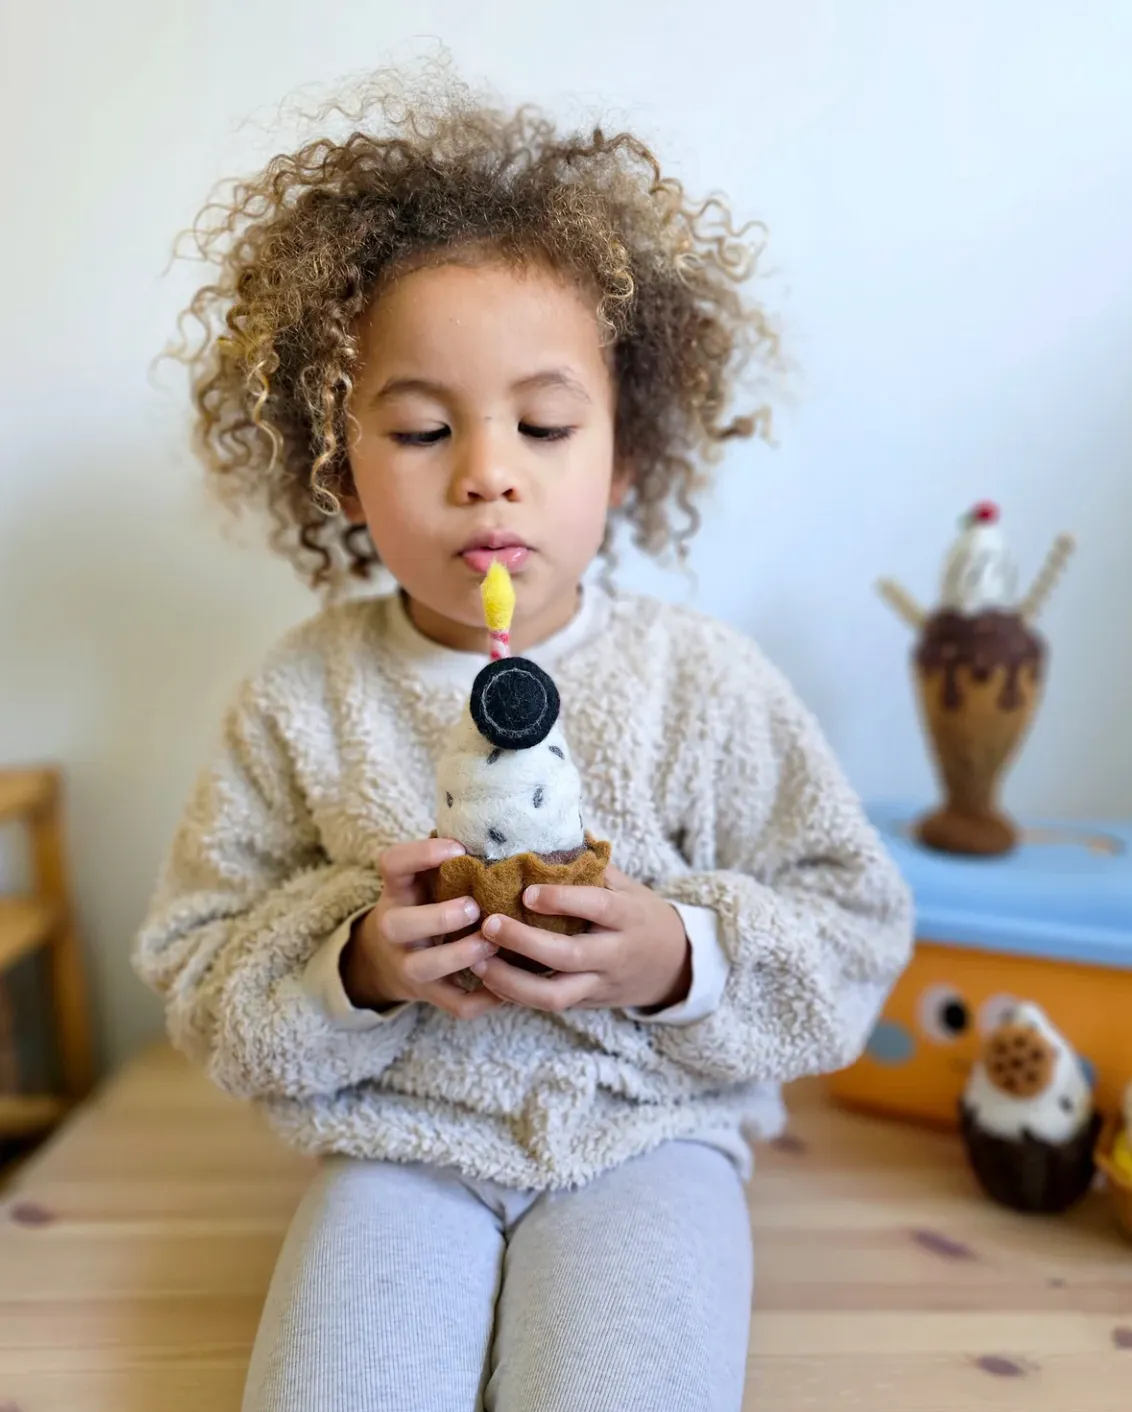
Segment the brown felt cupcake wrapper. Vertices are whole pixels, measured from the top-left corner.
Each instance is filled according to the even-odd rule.
[[[527,852],[490,863],[468,854],[446,861],[437,871],[435,894],[437,902],[465,896],[474,897],[483,915],[494,914],[510,916],[529,925],[565,934],[578,933],[588,925],[584,920],[570,917],[555,917],[529,911],[522,902],[522,893],[530,885],[603,886],[605,870],[611,855],[611,843],[596,840],[587,832],[585,849],[573,860],[563,863],[549,862],[539,854]]]
[[[960,1103],[960,1124],[967,1155],[976,1178],[984,1193],[997,1203],[1024,1212],[1055,1214],[1066,1210],[1084,1197],[1093,1182],[1095,1171],[1095,1146],[1102,1122],[1101,1114],[1094,1112],[1078,1132],[1064,1143],[1053,1145],[1027,1134],[1019,1139],[1005,1139],[980,1129],[966,1103]]]
[[[606,868],[611,857],[611,843],[597,840],[587,832],[585,849],[569,862],[553,862],[538,853],[526,852],[490,863],[468,854],[447,861],[435,872],[434,897],[437,903],[469,895],[477,902],[483,917],[493,914],[508,916],[532,926],[570,936],[584,931],[589,924],[581,918],[552,916],[531,911],[521,901],[525,889],[532,885],[579,886],[603,886]],[[500,955],[514,964],[536,971],[544,969],[527,958],[501,951]],[[463,976],[462,981],[466,987],[479,983],[477,977]],[[476,930],[475,924],[452,936],[452,940]]]

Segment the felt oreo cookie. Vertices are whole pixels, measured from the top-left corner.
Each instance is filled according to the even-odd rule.
[[[532,661],[521,657],[505,657],[491,662],[479,672],[473,684],[470,697],[470,710],[477,729],[494,747],[510,750],[524,750],[539,745],[554,727],[560,712],[559,693],[552,678]]]

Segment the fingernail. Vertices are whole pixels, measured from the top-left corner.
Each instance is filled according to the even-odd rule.
[[[492,944],[482,941],[477,949],[480,956],[485,959],[489,958],[497,954],[498,947]]]
[[[444,852],[446,857],[453,858],[463,855],[466,851],[465,847],[457,841],[453,840],[447,840]]]
[[[486,959],[472,964],[471,969],[476,975],[481,976],[483,975],[486,969]]]
[[[484,936],[494,936],[498,933],[500,926],[500,918],[493,916],[488,919],[484,924],[482,929]]]
[[[480,910],[477,904],[474,900],[469,898],[464,903],[463,911],[469,921],[474,921],[480,916]]]
[[[528,906],[532,906],[537,905],[540,893],[540,888],[536,885],[527,888],[524,896],[524,900]]]

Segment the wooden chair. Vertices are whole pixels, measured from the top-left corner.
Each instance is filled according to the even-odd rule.
[[[94,1077],[92,1034],[84,967],[75,928],[63,835],[61,778],[57,769],[0,770],[0,824],[21,823],[29,835],[32,889],[21,895],[0,895],[0,1050],[3,1046],[4,1030],[14,1031],[19,1019],[2,1005],[5,976],[17,962],[38,951],[45,952],[45,972],[57,1054],[58,1092],[20,1093],[14,1034],[10,1034],[7,1060],[0,1052],[0,1140],[35,1138],[51,1130],[90,1090]]]

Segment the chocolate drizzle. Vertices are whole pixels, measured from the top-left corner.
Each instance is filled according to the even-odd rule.
[[[538,855],[546,863],[556,865],[564,865],[574,861],[587,851],[586,846],[582,845],[571,849],[556,850]]]
[[[532,854],[546,864],[558,866],[572,863],[588,851],[585,844],[572,848]],[[472,853],[468,855],[490,867],[495,865],[488,863],[484,855]]]
[[[1005,672],[996,705],[1003,711],[1018,710],[1025,702],[1019,685],[1021,673],[1028,669],[1036,682],[1044,664],[1045,648],[1042,640],[1017,613],[991,609],[970,616],[947,610],[928,618],[916,651],[916,665],[927,676],[940,671],[944,676],[942,702],[946,710],[958,710],[964,703],[958,675],[961,668],[966,668],[972,680],[985,683],[997,669]]]

